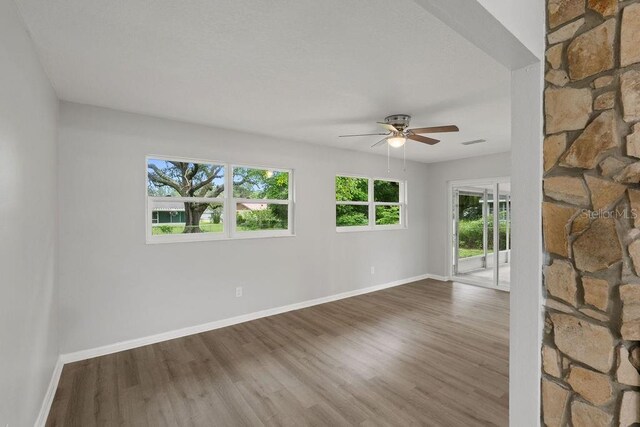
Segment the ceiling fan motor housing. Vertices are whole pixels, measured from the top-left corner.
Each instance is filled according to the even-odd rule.
[[[411,116],[406,114],[396,114],[385,117],[385,122],[393,126],[397,129],[402,132],[404,129],[408,128],[411,118]]]

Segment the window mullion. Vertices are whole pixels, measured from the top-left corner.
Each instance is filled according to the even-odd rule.
[[[227,214],[227,224],[225,232],[227,238],[232,238],[234,233],[235,225],[235,215],[236,217],[235,208],[235,204],[233,201],[233,168],[230,164],[226,164],[225,167],[226,188],[225,195],[226,202],[225,205],[225,210]]]
[[[162,197],[152,196],[148,196],[149,200],[154,203],[161,203],[169,201],[187,203],[220,203],[224,202],[224,198],[216,197],[217,198],[205,197],[180,197],[168,196]]]
[[[375,206],[373,202],[374,198],[373,193],[374,187],[373,182],[374,184],[374,180],[370,178],[368,178],[368,192],[369,214],[369,227],[373,228],[375,225]]]
[[[405,227],[406,227],[407,224],[406,211],[407,193],[406,182],[403,182],[399,185],[401,185],[400,192],[401,198],[400,217],[401,225]]]
[[[295,194],[293,190],[293,185],[296,185],[293,181],[293,173],[290,169],[287,173],[288,173],[288,208],[287,212],[288,214],[288,219],[287,228],[289,232],[293,232],[294,228],[294,224],[293,223],[294,219],[293,208],[294,210],[293,195]]]
[[[336,201],[336,205],[350,205],[367,206],[371,203],[367,201]]]
[[[372,202],[377,206],[398,206],[403,204],[400,202]]]
[[[256,199],[238,198],[234,198],[234,201],[237,203],[264,204],[274,204],[285,205],[289,204],[290,200],[272,199]]]

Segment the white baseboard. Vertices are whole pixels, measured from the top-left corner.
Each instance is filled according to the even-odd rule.
[[[451,280],[451,278],[447,276],[444,276],[432,274],[425,274],[426,278],[428,278],[440,281],[447,281]]]
[[[37,419],[34,425],[36,427],[44,427],[46,423],[47,419],[58,385],[64,364],[61,357],[58,357],[52,375],[50,382],[46,391],[40,411]]]
[[[427,274],[421,275],[386,283],[358,289],[328,296],[242,315],[198,325],[188,327],[153,335],[120,342],[99,347],[60,355],[63,363],[70,363],[127,350],[143,346],[186,336],[213,330],[261,318],[338,300],[372,292],[413,282],[426,279],[447,280],[443,277]]]
[[[131,349],[147,345],[217,329],[261,318],[356,296],[427,279],[446,281],[447,277],[429,274],[423,274],[417,276],[332,295],[274,308],[193,326],[103,346],[60,355],[55,368],[39,415],[35,425],[37,427],[44,426],[46,422],[64,364],[75,362]]]

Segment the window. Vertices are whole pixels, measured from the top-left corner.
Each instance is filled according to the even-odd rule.
[[[400,182],[396,181],[378,180],[374,180],[374,198],[375,220],[375,225],[401,225],[401,213]]]
[[[160,159],[147,159],[147,170],[148,217],[151,221],[151,226],[148,231],[151,236],[162,236],[198,234],[223,234],[222,213],[224,206],[224,195],[225,167],[219,164],[190,162]]]
[[[290,172],[281,170],[261,169],[242,167],[233,167],[233,204],[235,208],[235,230],[240,233],[253,232],[263,232],[268,231],[271,235],[279,231],[287,233],[289,229],[291,206],[290,188],[289,184],[290,178]]]
[[[335,184],[336,204],[336,226],[338,231],[350,231],[372,229],[404,228],[406,222],[404,218],[405,212],[404,191],[406,185],[401,181],[348,176],[336,176]]]
[[[267,237],[293,235],[292,226],[293,201],[291,187],[292,174],[290,170],[233,166],[219,162],[211,162],[149,157],[147,161],[147,241],[151,243],[162,242],[225,239],[249,237]]]
[[[336,196],[336,227],[356,227],[369,225],[369,180],[366,178],[337,176],[335,184]]]

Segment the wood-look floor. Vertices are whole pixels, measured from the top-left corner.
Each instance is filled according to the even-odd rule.
[[[257,320],[233,326],[66,365],[47,422],[48,426],[264,426],[277,425],[302,426],[403,426],[414,425],[443,426],[508,425],[508,294],[466,285],[425,280],[407,285]]]

